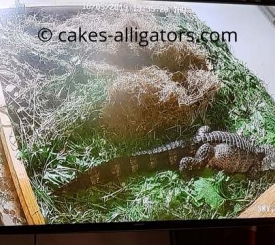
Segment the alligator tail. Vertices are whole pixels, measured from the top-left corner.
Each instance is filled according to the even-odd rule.
[[[84,173],[81,174],[69,183],[63,186],[54,192],[56,194],[64,192],[74,192],[80,190],[84,190],[92,186],[107,184],[108,182],[121,181],[127,177],[136,175],[140,174],[166,170],[178,170],[180,160],[185,156],[192,156],[195,149],[192,151],[190,141],[188,144],[181,142],[173,142],[173,143],[163,146],[147,152],[140,153],[134,156],[127,156],[119,157],[92,167]]]

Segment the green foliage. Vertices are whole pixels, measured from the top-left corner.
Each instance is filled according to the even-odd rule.
[[[53,205],[55,208],[50,214],[48,222],[53,223],[67,223],[74,222],[78,223],[91,222],[102,222],[139,221],[165,220],[196,219],[235,217],[246,207],[253,202],[263,189],[265,189],[275,180],[270,173],[263,174],[260,181],[255,180],[247,181],[242,175],[227,176],[223,173],[207,169],[196,173],[191,179],[186,179],[174,172],[170,171],[161,172],[146,176],[140,176],[136,178],[129,178],[126,182],[120,183],[111,183],[103,186],[90,188],[89,190],[70,195],[54,197]]]
[[[261,80],[254,75],[245,65],[233,57],[227,44],[227,43],[220,40],[216,42],[202,41],[196,44],[199,45],[208,53],[209,62],[213,65],[213,70],[218,76],[223,85],[216,97],[216,99],[204,122],[209,124],[216,128],[228,129],[232,131],[236,131],[241,128],[244,124],[252,124],[255,120],[258,127],[248,127],[246,126],[244,134],[256,136],[258,141],[263,142],[274,142],[274,133],[275,122],[270,119],[274,118],[275,112],[275,107],[274,102],[270,95],[267,92]],[[195,33],[198,38],[203,31],[211,32],[211,29],[208,27],[195,16],[187,16],[180,25],[180,29],[189,32],[191,31]],[[264,135],[261,131],[265,131]]]
[[[108,93],[107,86],[115,79],[115,74],[99,76],[85,68],[81,62],[71,67],[67,63],[75,54],[72,47],[68,49],[60,47],[60,57],[49,53],[53,60],[47,60],[44,54],[39,54],[48,65],[53,63],[58,67],[62,67],[58,74],[52,75],[40,84],[41,98],[48,98],[45,103],[51,103],[40,107],[52,109],[44,111],[46,119],[53,114],[52,120],[41,123],[42,127],[35,141],[21,140],[21,157],[27,165],[27,169],[38,200],[43,213],[50,223],[116,222],[122,221],[194,219],[199,219],[235,217],[275,181],[272,173],[264,173],[254,180],[250,180],[243,175],[228,176],[222,172],[214,171],[207,169],[186,177],[181,176],[175,172],[167,171],[128,179],[123,183],[114,183],[103,186],[93,187],[86,191],[64,196],[55,196],[51,193],[58,187],[70,181],[76,174],[117,156],[130,154],[137,151],[147,149],[190,134],[194,134],[195,127],[190,129],[186,132],[182,132],[180,127],[167,130],[164,135],[149,135],[145,137],[129,141],[113,141],[111,135],[99,126],[100,111]],[[226,129],[232,131],[241,130],[244,135],[256,137],[257,142],[275,144],[275,123],[274,102],[267,93],[260,80],[240,62],[233,57],[227,44],[220,42],[201,42],[197,44],[207,52],[208,60],[212,65],[221,82],[222,86],[206,116],[198,121],[193,125],[208,124],[215,128]],[[182,18],[179,30],[191,31],[199,35],[203,31],[212,31],[208,27],[192,14],[187,14]],[[56,49],[50,51],[55,53]]]
[[[212,209],[218,210],[222,204],[223,204],[224,200],[219,194],[217,190],[217,185],[220,183],[213,183],[213,179],[212,181],[204,178],[200,178],[194,182],[194,184],[195,190],[193,195],[197,203],[198,203],[202,206],[204,203],[208,204],[211,208]]]

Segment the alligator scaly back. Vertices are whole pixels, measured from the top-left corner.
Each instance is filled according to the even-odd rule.
[[[274,147],[270,146],[261,146],[257,145],[249,139],[245,137],[232,133],[220,131],[214,131],[212,132],[203,132],[195,136],[194,141],[197,144],[201,144],[194,157],[185,157],[181,160],[179,168],[182,171],[202,168],[208,165],[213,168],[223,170],[229,173],[248,173],[253,175],[259,171],[271,169],[275,159]]]
[[[154,172],[164,170],[178,170],[179,163],[181,159],[185,156],[192,156],[192,152],[195,153],[196,149],[191,149],[194,145],[190,142],[194,139],[191,140],[181,141],[175,141],[171,143],[158,147],[148,151],[139,152],[133,155],[129,156],[125,156],[119,157],[92,167],[87,171],[81,174],[74,179],[69,183],[58,189],[55,193],[66,191],[74,191],[83,189],[100,184],[105,184],[109,182],[116,181],[121,181],[127,177],[137,175],[137,174]]]

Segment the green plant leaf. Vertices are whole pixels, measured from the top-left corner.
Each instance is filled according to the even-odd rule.
[[[219,207],[223,204],[224,200],[219,194],[210,181],[204,178],[200,178],[194,182],[195,191],[196,193],[196,197],[198,200],[202,200],[206,203],[213,209],[219,209]]]

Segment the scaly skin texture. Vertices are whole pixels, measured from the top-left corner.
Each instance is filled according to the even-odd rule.
[[[210,132],[209,127],[203,126],[198,130],[197,134],[194,138],[194,142],[198,145],[201,145],[197,151],[194,157],[185,157],[181,159],[179,168],[181,172],[185,170],[189,170],[202,168],[208,165],[211,167],[222,170],[229,173],[244,173],[248,172],[253,175],[258,171],[272,169],[275,161],[275,148],[269,145],[263,146],[259,146],[242,136],[232,133],[220,131],[216,131]]]
[[[180,170],[181,172],[191,170],[203,168],[207,166],[222,170],[229,173],[244,173],[248,172],[253,173],[262,170],[274,169],[275,151],[272,146],[258,146],[248,139],[239,135],[232,133],[220,131],[211,131],[208,126],[204,126],[199,129],[194,137],[185,141],[176,141],[149,151],[140,152],[132,156],[127,156],[116,158],[91,168],[86,172],[80,175],[71,182],[60,188],[57,192],[82,190],[92,186],[122,179],[136,174],[147,173],[166,170]]]
[[[84,189],[93,185],[102,184],[123,179],[137,174],[154,172],[164,170],[179,170],[179,163],[182,158],[186,156],[193,156],[198,148],[191,144],[191,139],[186,141],[176,141],[156,148],[152,150],[140,152],[136,154],[131,156],[127,156],[119,157],[103,163],[97,166],[91,168],[86,172],[80,175],[76,178],[66,185],[60,188],[56,193],[66,191],[74,191]]]

